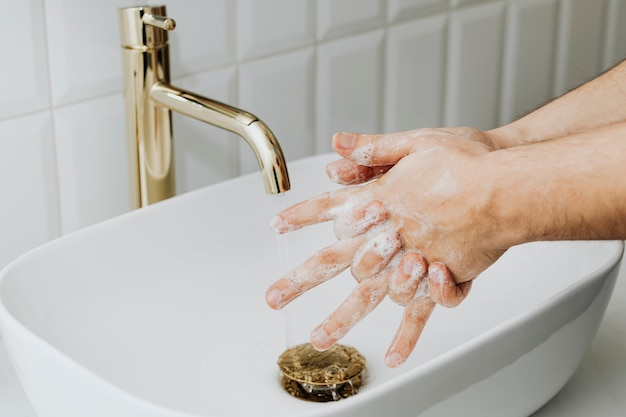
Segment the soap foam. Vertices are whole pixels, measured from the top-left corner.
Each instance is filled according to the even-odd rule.
[[[426,297],[430,297],[430,291],[429,286],[428,279],[423,279],[419,282],[417,290],[415,294],[414,299],[422,298]]]
[[[458,192],[459,187],[457,181],[455,177],[449,168],[444,173],[439,179],[433,186],[429,192],[424,195],[424,197],[431,195],[439,196],[444,197],[449,197],[453,195]]]
[[[372,240],[372,252],[387,262],[391,257],[397,250],[399,246],[399,241],[395,230],[388,229],[383,233],[379,234],[377,237]]]
[[[418,280],[423,276],[425,271],[423,264],[418,262],[414,262],[411,269],[409,271],[403,270],[404,275],[408,275],[408,279],[401,281],[402,274],[392,274],[392,279],[393,277],[397,278],[390,283],[393,287],[394,291],[400,294],[409,294],[414,291],[415,291],[418,284]]]
[[[361,165],[367,166],[371,166],[374,150],[374,145],[371,143],[354,149],[352,153],[350,154],[350,158],[355,162]]]
[[[334,224],[334,232],[338,239],[342,239],[351,238],[362,234],[372,226],[379,222],[384,217],[384,211],[381,211],[379,204],[373,204],[373,201],[366,204],[345,205],[340,214],[337,215]],[[364,215],[359,219],[355,219],[355,214],[363,209],[365,210]]]
[[[400,240],[395,230],[390,226],[389,222],[385,222],[374,226],[365,234],[367,241],[355,254],[352,263],[353,272],[356,265],[360,264],[368,253],[372,253],[377,256],[381,260],[371,269],[371,273],[378,273],[389,261],[401,246]]]

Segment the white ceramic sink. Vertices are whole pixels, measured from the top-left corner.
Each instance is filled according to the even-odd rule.
[[[387,300],[342,341],[358,348],[368,359],[369,375],[365,386],[358,395],[335,403],[309,403],[289,397],[279,386],[276,359],[286,347],[286,327],[292,327],[291,342],[306,342],[309,332],[352,290],[354,283],[348,272],[309,292],[288,307],[289,326],[284,313],[270,310],[264,303],[265,288],[286,270],[268,223],[278,209],[276,199],[265,194],[259,175],[250,175],[175,198],[69,235],[34,250],[12,263],[0,275],[0,329],[8,352],[28,398],[40,417],[343,416],[527,416],[550,399],[570,378],[593,339],[613,288],[623,250],[622,242],[581,242],[535,243],[514,248],[476,281],[469,298],[455,309],[436,308],[410,360],[398,370],[386,369],[382,359],[403,311]],[[293,188],[282,201],[284,206],[332,188],[322,170],[333,155],[322,155],[289,165]],[[307,228],[287,236],[291,267],[334,240],[330,224]]]

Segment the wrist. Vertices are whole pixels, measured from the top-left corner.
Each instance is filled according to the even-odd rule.
[[[537,217],[542,214],[541,209],[535,206],[538,202],[531,190],[536,187],[528,182],[535,181],[524,161],[520,160],[513,148],[503,148],[485,155],[484,166],[487,172],[492,173],[484,183],[485,187],[484,210],[488,218],[492,219],[495,226],[494,237],[496,243],[499,247],[507,248],[537,240],[542,240],[539,223]]]

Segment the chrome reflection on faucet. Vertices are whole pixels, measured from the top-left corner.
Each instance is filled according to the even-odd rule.
[[[132,200],[133,208],[142,207],[175,195],[175,184],[173,156],[171,110],[175,111],[238,134],[249,144],[254,152],[264,179],[267,193],[279,193],[289,190],[290,184],[285,160],[280,145],[266,124],[250,113],[228,105],[170,85],[168,31],[175,29],[175,20],[166,17],[166,6],[143,6],[119,9],[119,14],[123,55],[124,90],[129,148]]]

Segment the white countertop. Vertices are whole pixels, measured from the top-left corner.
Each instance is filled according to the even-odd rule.
[[[597,335],[591,347],[574,376],[556,396],[532,417],[587,417],[591,416],[610,417],[626,417],[626,264],[622,270],[611,301]],[[0,340],[0,417],[37,417],[27,400],[10,364],[4,347]]]

